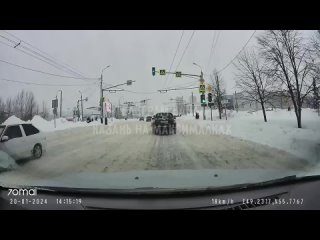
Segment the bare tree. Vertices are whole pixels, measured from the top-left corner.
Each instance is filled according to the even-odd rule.
[[[211,76],[210,74],[210,78],[213,86],[215,86],[214,89],[213,98],[214,96],[214,102],[216,103],[219,113],[219,119],[221,119],[221,117],[223,110],[222,103],[223,97],[225,94],[225,90],[222,85],[222,80],[218,73],[215,70]]]
[[[26,92],[25,95],[25,108],[24,113],[23,120],[31,120],[32,118],[35,114],[35,112],[37,105],[35,101],[34,94],[31,92]]]
[[[303,39],[299,31],[293,30],[268,30],[258,37],[258,43],[260,47],[261,53],[265,60],[267,67],[269,68],[268,75],[276,80],[281,82],[287,89],[293,104],[297,121],[298,128],[302,128],[301,121],[301,111],[303,102],[312,89],[312,78],[310,73],[312,68],[310,62],[309,50],[304,43]]]
[[[242,100],[248,101],[250,103],[254,102],[258,102],[261,106],[263,114],[264,120],[267,123],[267,118],[266,114],[265,107],[268,102],[272,104],[270,100],[271,100],[273,96],[274,84],[274,79],[267,76],[266,72],[266,68],[264,64],[258,57],[258,56],[254,50],[243,52],[238,58],[237,62],[235,65],[238,71],[236,85],[242,92]]]
[[[0,96],[0,123],[4,122],[6,118],[5,103]]]
[[[13,112],[17,117],[22,119],[24,117],[25,103],[25,93],[23,89],[15,98],[14,101],[14,105]]]
[[[41,116],[42,118],[47,119],[49,116],[49,111],[45,102],[46,101],[42,101],[42,105]]]
[[[13,112],[13,102],[11,98],[12,97],[10,97],[6,99],[6,111],[9,118],[12,114]]]

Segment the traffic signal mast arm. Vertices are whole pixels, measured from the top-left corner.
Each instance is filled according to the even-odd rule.
[[[118,87],[119,86],[128,85],[128,82],[125,83],[121,84],[120,84],[105,88],[101,89],[104,91],[106,91],[112,88]],[[130,80],[132,84],[132,82],[134,82],[136,81]]]
[[[200,87],[197,86],[195,87],[181,88],[177,88],[165,89],[157,90],[161,93],[162,92],[165,92],[177,90],[181,90],[196,89]]]
[[[196,77],[200,78],[201,76],[202,75],[191,74],[187,74],[181,73],[181,76],[192,77]],[[172,74],[176,75],[177,72],[165,72],[165,74]],[[158,73],[161,71],[156,71]]]

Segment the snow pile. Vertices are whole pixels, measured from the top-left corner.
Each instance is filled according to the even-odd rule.
[[[32,120],[28,122],[31,122],[34,126],[38,128],[42,131],[46,131],[47,129],[51,129],[53,127],[50,123],[50,122],[47,121],[40,116],[36,115],[37,116],[34,116]]]
[[[6,121],[2,123],[3,125],[18,124],[24,123],[26,122],[22,120],[13,115],[14,116],[9,117]]]
[[[210,111],[206,111],[206,121],[201,120],[202,118],[202,112],[199,112],[200,120],[196,120],[192,115],[181,117],[181,119],[193,122],[202,127],[211,126],[220,127],[222,126],[226,129],[230,129],[230,131],[226,131],[225,134],[266,145],[291,153],[301,158],[308,160],[313,163],[317,163],[320,162],[320,118],[315,110],[309,109],[303,109],[302,114],[302,129],[297,128],[295,113],[292,111],[277,109],[273,111],[267,111],[267,118],[268,122],[264,123],[262,111],[251,112],[239,111],[240,112],[233,111],[227,116],[229,120],[225,120],[225,117],[220,120],[217,111],[213,111],[213,121],[210,121]]]
[[[46,132],[50,132],[58,130],[63,130],[71,128],[80,127],[84,127],[97,125],[101,125],[100,119],[99,121],[95,121],[88,123],[84,121],[85,122],[73,122],[69,121],[64,118],[59,118],[55,120],[57,124],[54,124],[54,120],[48,121],[44,119],[41,116],[37,115],[35,116],[34,116],[32,120],[26,121],[24,121],[14,116],[9,117],[3,124],[4,125],[16,124],[31,123],[41,131]],[[108,125],[112,125],[116,122],[119,120],[113,119],[114,120],[108,119]]]
[[[31,121],[32,124],[40,129],[41,131],[46,132],[50,132],[58,130],[63,130],[71,128],[80,127],[84,127],[96,125],[101,125],[100,121],[94,121],[89,123],[85,122],[74,122],[68,121],[64,118],[59,118],[55,120],[54,120],[48,121],[39,116],[34,116],[34,117]]]

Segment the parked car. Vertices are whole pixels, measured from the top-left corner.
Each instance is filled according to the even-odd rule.
[[[174,132],[172,133],[176,134],[176,121],[172,113],[163,112],[161,113],[157,113],[154,117],[154,119],[151,124],[152,126],[152,130],[154,134],[169,133],[167,134]]]
[[[144,121],[144,117],[140,117],[139,120],[140,121]]]
[[[147,116],[146,118],[146,122],[151,122],[152,118],[152,116]]]
[[[40,158],[45,151],[47,146],[46,139],[45,135],[38,129],[31,124],[24,123],[26,124],[1,125],[0,126],[0,150],[5,152],[9,154],[13,158],[16,160],[29,157]]]

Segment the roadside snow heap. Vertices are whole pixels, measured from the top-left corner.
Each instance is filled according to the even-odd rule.
[[[320,165],[320,117],[316,111],[312,109],[302,109],[302,128],[297,128],[296,118],[294,112],[283,109],[275,109],[272,111],[268,111],[267,116],[268,122],[263,122],[262,110],[249,112],[243,111],[238,112],[234,111],[229,112],[226,120],[224,115],[220,121],[217,110],[213,110],[213,121],[210,121],[210,110],[206,111],[207,121],[197,120],[191,115],[182,117],[183,120],[191,121],[197,125],[204,127],[226,127],[231,130],[224,134],[266,145],[285,151],[312,162]]]
[[[44,119],[40,116],[36,114],[31,121],[24,121],[14,116],[9,117],[6,121],[1,124],[5,125],[14,124],[31,123],[41,131],[46,132],[50,132],[58,130],[62,130],[77,127],[83,127],[97,125],[101,125],[100,121],[94,121],[89,123],[85,122],[72,122],[68,121],[64,118],[60,118],[56,119],[56,129],[54,126],[54,120],[48,121]]]

